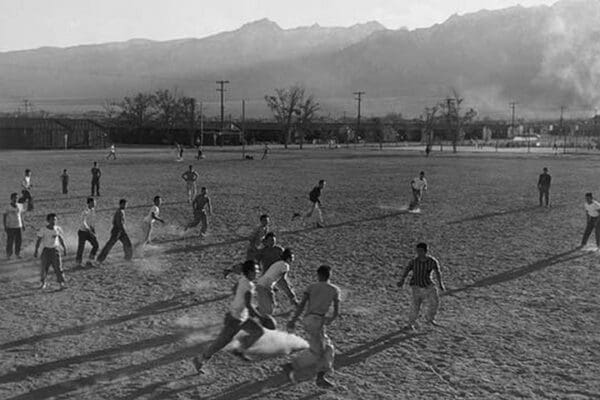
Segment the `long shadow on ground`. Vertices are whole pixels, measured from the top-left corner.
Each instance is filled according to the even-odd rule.
[[[527,206],[529,207],[524,207],[513,209],[501,211],[492,212],[478,215],[461,219],[450,221],[446,224],[451,225],[458,224],[466,222],[476,221],[494,217],[499,216],[514,214],[535,210],[539,210],[541,208],[538,206]],[[557,205],[552,208],[558,208],[564,205]]]
[[[510,281],[559,263],[568,261],[583,257],[586,253],[581,253],[576,249],[572,249],[535,262],[531,264],[522,267],[516,268],[488,277],[484,278],[464,287],[449,290],[444,293],[446,295],[451,295],[473,289],[478,288],[486,287]]]
[[[316,227],[312,227],[280,232],[280,235],[291,235],[319,230],[333,229],[345,226],[351,226],[355,224],[386,219],[406,214],[410,214],[409,210],[404,210],[396,212],[367,218],[345,221],[324,226],[320,228]],[[164,254],[174,254],[183,252],[198,251],[211,248],[226,246],[247,241],[249,238],[243,237],[237,238],[220,242],[202,244],[195,246],[187,246],[165,250]],[[171,239],[159,241],[160,243],[175,242],[190,239],[190,237],[185,237],[183,238]]]
[[[139,373],[189,358],[203,350],[206,343],[202,342],[189,347],[185,347],[167,355],[139,364],[124,367],[91,376],[79,378],[33,390],[30,392],[15,396],[7,400],[20,400],[47,399],[62,395],[94,385],[98,382],[110,381]],[[340,368],[361,362],[371,356],[392,346],[424,334],[408,334],[403,331],[391,333],[359,346],[343,354],[336,359],[335,367]],[[236,384],[224,392],[208,398],[212,399],[243,399],[268,389],[272,391],[278,391],[290,385],[282,372],[261,381]],[[171,398],[174,394],[196,388],[198,384],[157,394],[154,398]],[[138,396],[142,396],[151,392],[150,386],[157,390],[160,384],[153,384],[135,391]],[[137,398],[129,395],[125,398],[132,399]]]
[[[188,302],[181,302],[186,299],[187,295],[179,295],[169,299],[157,302],[141,308],[132,313],[90,323],[71,327],[59,331],[44,333],[1,344],[0,350],[5,350],[20,346],[33,344],[45,340],[65,336],[82,334],[92,329],[100,328],[121,323],[143,317],[171,312],[226,299],[231,295],[224,294],[213,298],[204,300]]]

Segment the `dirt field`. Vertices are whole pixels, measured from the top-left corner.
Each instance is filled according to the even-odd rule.
[[[209,152],[207,159],[193,162],[215,205],[209,236],[201,240],[194,232],[182,237],[181,228],[191,216],[180,176],[189,163],[176,163],[173,150],[121,150],[116,161],[103,161],[104,152],[0,152],[0,197],[4,208],[11,192],[17,190],[24,168],[32,168],[36,209],[26,219],[24,260],[0,263],[0,398],[5,399],[406,399],[505,399],[528,398],[573,399],[600,398],[599,252],[576,251],[584,225],[583,194],[592,190],[600,197],[597,156],[574,156],[436,153],[427,159],[413,151],[361,149],[275,151],[268,160],[245,161],[232,152]],[[246,364],[226,352],[214,357],[208,376],[196,376],[190,361],[218,326],[229,303],[232,281],[222,279],[221,269],[241,260],[246,246],[245,238],[264,211],[270,214],[281,244],[296,250],[291,279],[298,292],[312,281],[316,266],[326,262],[334,267],[333,281],[343,289],[342,317],[331,326],[330,334],[337,347],[335,389],[326,392],[307,380],[292,387],[278,369],[288,356]],[[156,193],[164,197],[161,215],[168,223],[155,229],[156,243],[128,264],[118,243],[102,268],[74,269],[77,221],[89,191],[91,162],[98,159],[102,168],[99,239],[101,246],[108,240],[110,218],[119,198],[129,198],[129,225],[138,226]],[[442,265],[448,291],[442,297],[438,328],[423,327],[411,334],[402,331],[410,305],[409,287],[399,290],[395,283],[418,241],[426,241]],[[52,279],[50,290],[38,291],[38,260],[33,259],[34,231],[48,212],[56,211],[67,236],[69,254],[65,261],[69,289],[60,292]],[[320,177],[328,180],[323,199],[326,228],[317,230],[289,220],[293,212],[307,207],[307,193]],[[409,202],[409,180],[425,169],[430,187],[420,214],[407,214],[399,210]],[[537,176],[546,165],[553,177],[550,209],[537,208]],[[71,174],[70,195],[61,195],[59,177],[64,167]],[[203,334],[190,335],[182,326],[191,323],[207,327]],[[291,307],[281,295],[279,313]]]

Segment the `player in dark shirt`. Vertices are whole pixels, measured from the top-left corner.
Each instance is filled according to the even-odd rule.
[[[132,244],[126,231],[125,216],[125,210],[127,203],[127,199],[121,199],[119,202],[119,207],[113,217],[113,226],[111,230],[111,235],[109,239],[98,256],[97,260],[100,264],[105,260],[113,246],[118,240],[122,243],[126,261],[132,260]]]
[[[539,204],[541,208],[544,204],[543,200],[545,200],[545,206],[549,208],[549,192],[551,184],[551,177],[548,173],[548,168],[544,167],[543,172],[539,177],[538,183],[539,197]]]
[[[282,247],[276,244],[276,236],[274,232],[268,232],[263,240],[264,246],[259,252],[258,256],[258,260],[262,268],[263,275],[269,268],[275,262],[280,260],[284,250]]]
[[[309,193],[310,207],[307,213],[303,217],[304,220],[311,218],[316,213],[317,219],[316,226],[320,228],[324,227],[323,222],[323,218],[321,208],[321,204],[320,197],[323,190],[325,186],[325,180],[319,180],[318,185],[313,188]],[[301,216],[301,214],[296,212],[292,215],[292,220]]]
[[[421,305],[425,300],[431,304],[426,318],[429,323],[435,326],[437,325],[434,319],[439,306],[439,296],[431,278],[431,273],[435,271],[440,291],[445,291],[438,261],[433,257],[427,255],[427,243],[419,243],[416,247],[417,257],[412,260],[404,270],[401,279],[397,284],[400,288],[404,285],[404,281],[411,271],[412,275],[409,284],[412,290],[412,306],[408,324],[408,329],[415,329]]]
[[[93,167],[91,170],[92,177],[91,186],[91,196],[100,196],[99,190],[100,184],[101,171],[96,162],[93,163]]]

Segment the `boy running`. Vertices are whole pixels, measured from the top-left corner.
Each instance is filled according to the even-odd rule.
[[[13,243],[14,245],[14,253],[17,258],[21,259],[20,250],[21,252],[22,232],[24,229],[24,225],[22,216],[23,214],[23,205],[17,202],[17,193],[12,193],[10,196],[10,203],[3,215],[3,223],[7,238],[6,249],[6,253],[7,259],[10,259],[13,253]]]
[[[595,233],[596,245],[600,251],[600,203],[593,199],[592,193],[586,193],[584,207],[586,211],[586,226],[580,247],[584,247],[587,243],[592,231],[596,232]]]
[[[63,172],[60,177],[62,185],[62,193],[64,194],[68,194],[68,190],[69,176],[67,172],[67,169],[64,169]]]
[[[269,268],[275,263],[282,260],[282,256],[284,249],[280,246],[276,244],[276,236],[274,232],[268,232],[264,239],[264,247],[260,251],[258,256],[258,260],[261,266],[262,274],[266,273]]]
[[[151,234],[154,221],[159,221],[164,225],[165,221],[159,217],[161,200],[161,196],[155,196],[153,200],[153,205],[150,210],[148,215],[144,218],[143,222],[143,226],[144,238],[142,243],[143,245],[151,243]]]
[[[309,199],[311,204],[309,209],[307,213],[302,217],[305,219],[313,217],[313,213],[316,213],[317,219],[316,226],[322,229],[323,225],[323,219],[321,209],[321,203],[320,199],[321,193],[325,186],[325,180],[319,180],[318,185],[313,188],[309,194]],[[292,220],[296,218],[302,216],[298,213],[293,213]]]
[[[439,264],[435,258],[427,255],[428,248],[426,243],[419,243],[416,247],[417,257],[410,261],[408,265],[404,270],[401,278],[397,285],[401,289],[407,276],[412,270],[412,275],[409,284],[412,290],[412,305],[407,328],[412,330],[416,329],[416,323],[422,303],[427,300],[430,304],[429,311],[426,318],[431,325],[438,326],[434,319],[439,307],[439,296],[431,278],[431,273],[435,271],[440,291],[445,291]]]
[[[292,304],[297,308],[298,304],[296,296],[286,276],[290,270],[290,264],[294,261],[294,256],[291,249],[285,249],[280,260],[274,263],[257,281],[256,289],[258,309],[262,314],[272,316],[275,305],[276,305],[274,289],[276,285],[283,289]]]
[[[108,255],[108,254],[117,241],[121,241],[122,243],[126,261],[130,261],[132,258],[132,245],[128,235],[125,229],[126,225],[125,216],[125,210],[127,203],[127,199],[121,199],[119,202],[119,207],[113,217],[113,226],[111,230],[111,235],[108,241],[103,248],[97,259],[98,263],[102,264]]]
[[[262,316],[254,307],[252,303],[255,290],[255,286],[253,281],[258,273],[258,266],[255,262],[248,260],[242,265],[242,274],[239,278],[235,291],[234,297],[228,312],[225,316],[223,328],[218,336],[203,353],[201,357],[193,357],[193,363],[196,369],[199,374],[204,374],[203,367],[206,362],[216,353],[229,344],[236,334],[243,330],[249,334],[240,340],[242,349],[234,353],[242,358],[248,359],[243,352],[251,347],[263,334],[264,330],[261,324],[268,325],[272,324],[272,319]],[[257,318],[260,322],[258,322],[253,318]]]
[[[57,217],[55,213],[51,213],[46,216],[47,225],[39,230],[37,234],[37,241],[35,246],[34,257],[37,258],[40,244],[43,244],[43,249],[41,255],[41,282],[40,289],[44,289],[47,287],[46,278],[50,265],[54,270],[61,289],[66,288],[59,249],[62,246],[64,256],[67,256],[66,247],[63,238],[63,232],[61,228],[56,225]]]
[[[193,166],[189,164],[188,170],[183,173],[181,177],[186,182],[186,186],[188,198],[188,203],[192,203],[196,195],[196,182],[199,176],[196,171],[193,170]]]
[[[207,195],[207,191],[206,187],[201,187],[201,193],[195,197],[192,203],[194,218],[192,222],[188,224],[185,228],[187,230],[197,226],[198,224],[202,223],[201,230],[201,235],[205,236],[208,227],[207,222],[207,215],[212,215],[212,208],[210,199]]]
[[[95,232],[96,213],[95,208],[96,205],[94,197],[87,197],[87,205],[81,215],[81,223],[78,232],[78,244],[76,256],[76,265],[81,268],[82,264],[82,261],[85,244],[86,242],[90,242],[92,248],[89,254],[89,260],[87,265],[91,265],[91,263],[95,258],[99,245]]]
[[[94,162],[91,171],[92,178],[91,183],[91,196],[100,196],[99,191],[100,183],[101,171],[97,164],[97,162]]]
[[[33,211],[34,207],[33,205],[33,201],[31,193],[31,190],[33,186],[31,182],[31,170],[26,168],[24,177],[21,183],[22,190],[23,200],[27,202],[27,211]]]
[[[269,230],[269,225],[270,219],[267,214],[260,215],[260,224],[255,230],[252,234],[249,239],[249,245],[246,252],[246,260],[252,260],[257,261],[260,251],[263,245],[263,241]]]
[[[418,177],[414,178],[411,182],[412,196],[413,198],[409,205],[409,210],[414,210],[419,208],[423,193],[425,191],[428,189],[424,171],[421,171]]]
[[[333,370],[334,354],[334,345],[326,333],[326,326],[331,324],[338,317],[340,310],[340,288],[330,283],[331,273],[331,267],[324,265],[317,269],[318,282],[311,285],[305,290],[302,301],[298,306],[294,316],[289,322],[287,326],[289,330],[293,330],[298,319],[305,307],[307,308],[303,322],[304,328],[308,336],[309,348],[301,353],[290,363],[283,365],[283,369],[291,382],[295,382],[295,372],[304,369],[311,369],[317,372],[316,384],[323,388],[330,388],[335,386],[325,378],[325,374]],[[333,315],[329,317],[326,316],[333,303]]]

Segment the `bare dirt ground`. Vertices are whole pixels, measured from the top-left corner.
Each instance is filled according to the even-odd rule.
[[[214,206],[209,237],[201,240],[194,232],[182,237],[181,228],[192,215],[180,176],[189,163],[175,163],[173,150],[119,150],[119,160],[107,162],[100,151],[38,152],[0,152],[0,198],[6,206],[10,192],[17,190],[24,168],[32,168],[36,209],[26,217],[24,260],[0,262],[0,399],[389,399],[514,399],[523,398],[584,399],[600,397],[599,253],[575,250],[584,227],[583,194],[592,190],[598,195],[598,156],[559,156],[532,154],[438,154],[426,159],[415,152],[370,149],[306,150],[275,151],[266,161],[243,161],[238,153],[209,151],[207,159],[193,162],[200,175],[200,184],[208,187]],[[334,267],[333,281],[343,289],[342,317],[331,326],[330,334],[337,347],[335,390],[318,389],[311,380],[290,386],[278,368],[288,357],[245,363],[227,353],[216,355],[207,376],[195,376],[190,360],[218,327],[229,303],[232,281],[222,279],[221,269],[241,260],[246,244],[245,237],[264,211],[270,214],[281,245],[292,247],[297,255],[290,278],[298,292],[311,282],[317,266],[326,262]],[[129,198],[128,218],[131,226],[138,226],[156,193],[164,197],[161,215],[168,223],[155,229],[156,243],[127,264],[118,243],[103,267],[74,269],[77,221],[89,190],[91,162],[98,159],[102,170],[99,238],[102,246],[108,238],[110,218],[119,198]],[[396,282],[418,241],[426,241],[442,265],[448,291],[442,297],[438,328],[423,327],[413,334],[402,331],[410,305],[409,288],[397,289]],[[51,210],[57,212],[68,239],[69,255],[65,261],[69,289],[38,291],[38,261],[32,258],[35,230]],[[323,198],[326,229],[314,229],[289,220],[293,212],[307,207],[307,193],[320,177],[328,182]],[[431,185],[420,214],[407,214],[400,209],[409,202],[409,180],[424,169]],[[545,165],[553,176],[550,209],[537,208],[537,176]],[[60,194],[59,175],[67,167],[71,176],[70,195]],[[192,337],[181,327],[193,320],[207,329]],[[291,308],[281,297],[280,314]]]

